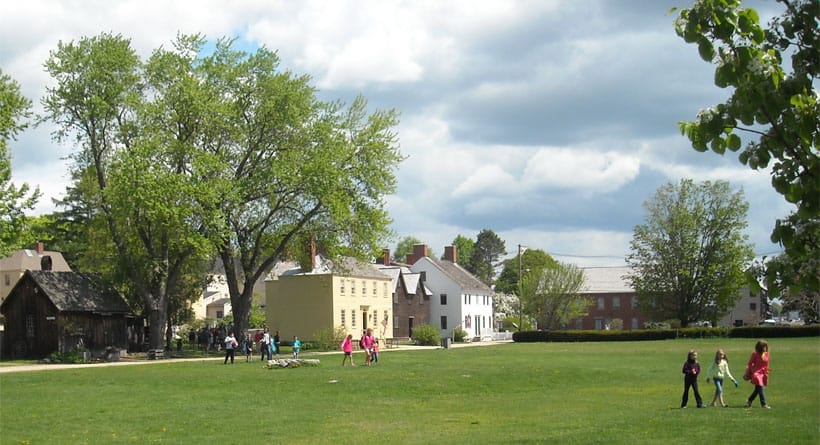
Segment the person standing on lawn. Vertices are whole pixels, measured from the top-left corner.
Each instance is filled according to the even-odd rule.
[[[272,343],[274,353],[277,357],[280,353],[280,334],[278,329],[274,334],[273,339],[273,345]]]
[[[724,398],[723,383],[725,378],[730,379],[737,388],[738,382],[732,375],[729,369],[728,360],[726,355],[723,349],[718,349],[714,358],[706,372],[707,377],[706,381],[708,385],[710,378],[713,380],[715,387],[715,393],[710,405],[714,407],[719,399],[722,407],[727,407]]]
[[[243,350],[246,356],[246,362],[251,362],[252,360],[253,347],[254,343],[250,333],[246,333],[245,339],[243,341]]]
[[[294,341],[293,339],[292,347],[293,359],[298,359],[298,358],[302,343],[301,340],[299,340],[298,336],[294,336]]]
[[[262,360],[268,360],[268,361],[272,360],[271,347],[271,342],[272,342],[270,333],[269,329],[266,325],[263,330],[262,338],[260,342],[260,353],[262,357]]]
[[[352,338],[353,338],[352,334],[348,334],[346,338],[343,341],[341,348],[344,353],[342,365],[344,367],[346,362],[349,358],[350,363],[352,367],[356,366],[353,361],[353,349]]]
[[[759,396],[761,407],[767,409],[772,408],[767,404],[765,390],[768,383],[769,366],[770,356],[767,340],[761,339],[755,344],[755,350],[751,355],[747,365],[747,371],[750,382],[756,387],[747,400],[746,407],[751,407],[752,403],[757,396]]]
[[[228,358],[230,358],[231,364],[234,364],[235,354],[235,348],[239,345],[232,331],[229,331],[228,335],[224,338],[225,354],[225,358],[223,364],[227,364]]]
[[[686,362],[683,365],[682,371],[684,375],[684,390],[681,404],[681,408],[687,408],[690,387],[693,389],[698,408],[703,408],[702,398],[699,393],[697,379],[701,371],[700,365],[698,361],[698,353],[694,350],[690,350],[688,354]]]

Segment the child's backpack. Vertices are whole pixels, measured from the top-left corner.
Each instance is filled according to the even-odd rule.
[[[359,347],[360,349],[364,349],[364,345],[363,338],[364,337],[360,338],[359,343]]]

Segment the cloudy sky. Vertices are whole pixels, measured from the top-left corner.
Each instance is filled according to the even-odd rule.
[[[483,229],[491,229],[504,239],[509,253],[514,254],[519,244],[547,251],[559,260],[585,266],[622,266],[634,226],[645,221],[643,204],[659,186],[685,178],[729,181],[734,188],[742,188],[750,205],[748,234],[759,256],[781,251],[768,240],[775,218],[786,215],[791,209],[771,188],[767,171],[753,172],[738,162],[736,155],[697,154],[678,130],[677,121],[693,119],[699,109],[724,101],[728,93],[712,86],[713,67],[699,59],[696,47],[686,44],[674,34],[672,7],[686,7],[692,0],[379,1],[167,0],[30,0],[0,2],[0,68],[19,82],[23,93],[38,105],[50,80],[42,65],[57,43],[108,32],[123,34],[144,58],[159,45],[168,45],[178,33],[202,33],[212,40],[233,35],[248,50],[264,45],[279,52],[283,68],[311,76],[323,99],[349,102],[358,94],[364,95],[374,109],[398,109],[402,120],[397,130],[405,160],[398,171],[398,191],[387,200],[397,238],[413,236],[427,243],[439,255],[459,233],[472,239]],[[73,149],[51,142],[51,128],[45,125],[27,131],[12,145],[13,180],[39,186],[45,195],[35,213],[54,211],[50,198],[63,194],[67,175],[64,159]],[[774,0],[757,0],[751,3],[765,18],[777,13]]]

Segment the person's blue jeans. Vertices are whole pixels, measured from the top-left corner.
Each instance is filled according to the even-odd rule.
[[[719,378],[715,378],[713,379],[715,386],[715,395],[719,396],[723,394],[723,379]]]
[[[755,398],[755,397],[759,396],[761,406],[766,406],[765,386],[755,385],[755,389],[748,399],[748,405],[751,405]]]

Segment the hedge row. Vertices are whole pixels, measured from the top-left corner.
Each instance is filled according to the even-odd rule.
[[[711,328],[707,327],[699,327],[675,329],[633,330],[628,331],[600,330],[527,331],[513,333],[513,341],[518,342],[572,342],[595,341],[634,341],[657,340],[684,338],[710,338],[721,337],[744,338],[771,338],[820,336],[820,325],[812,325],[808,326],[748,326],[732,328],[722,327]]]

